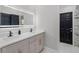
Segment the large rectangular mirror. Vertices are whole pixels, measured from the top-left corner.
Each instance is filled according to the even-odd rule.
[[[7,25],[34,25],[34,14],[32,13],[27,12],[20,9],[14,7],[10,5],[6,6],[4,5],[0,5],[0,26]],[[19,5],[18,4],[18,6],[19,6]]]

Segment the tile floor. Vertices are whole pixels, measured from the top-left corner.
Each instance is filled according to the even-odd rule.
[[[79,53],[79,47],[75,47],[72,45],[67,44],[63,43],[60,43],[58,47],[58,50],[54,50],[50,48],[46,47],[45,48],[42,52],[43,53]]]

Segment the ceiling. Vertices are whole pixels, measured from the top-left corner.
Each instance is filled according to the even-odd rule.
[[[34,13],[36,13],[36,8],[39,6],[35,5],[9,5],[9,6],[17,8],[22,10],[27,11]]]

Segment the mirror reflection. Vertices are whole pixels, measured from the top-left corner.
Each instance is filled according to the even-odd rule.
[[[33,16],[34,18],[33,14],[29,13],[28,13],[25,11],[23,11],[19,9],[9,5],[10,6],[0,5],[0,23],[1,27],[3,25],[33,25]],[[18,4],[18,6],[19,6],[19,5]]]

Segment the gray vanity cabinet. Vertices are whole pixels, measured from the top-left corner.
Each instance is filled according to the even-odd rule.
[[[9,45],[2,48],[0,49],[2,49],[1,52],[4,53],[37,53],[42,51],[44,47],[44,42],[45,36],[44,38],[44,33],[40,33],[40,34],[35,35],[31,37],[21,40],[20,41]]]

